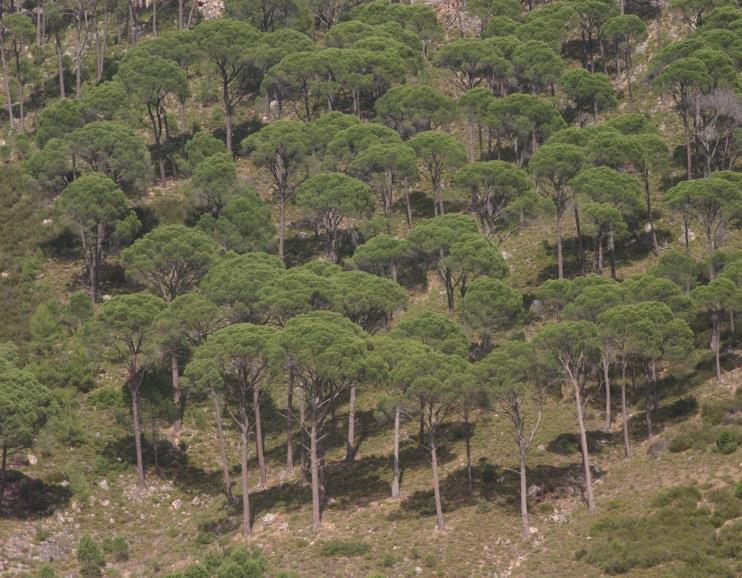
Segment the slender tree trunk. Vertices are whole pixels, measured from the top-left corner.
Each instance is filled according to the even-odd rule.
[[[399,458],[400,436],[400,424],[401,410],[399,405],[396,405],[394,415],[394,439],[393,462],[393,474],[391,488],[392,497],[396,498],[400,496],[400,469]]]
[[[212,394],[217,430],[217,439],[222,469],[225,494],[231,504],[235,500],[232,491],[232,483],[229,469],[229,465],[227,457],[224,437],[221,405],[217,396]]]
[[[152,0],[152,25],[153,37],[157,37],[158,33],[157,24],[157,4],[158,4],[157,0]]]
[[[178,20],[177,18],[178,29],[183,29],[184,25],[184,0],[178,0]]]
[[[645,385],[645,418],[647,429],[647,435],[649,439],[653,436],[653,432],[651,412],[651,397],[650,388],[648,382]]]
[[[469,419],[468,411],[464,416],[465,430],[466,428],[465,447],[466,461],[467,483],[467,489],[470,497],[473,493],[473,476],[472,467],[471,444],[471,425]]]
[[[24,89],[24,85],[19,79],[18,84],[18,90],[19,112],[19,124],[20,132],[23,133],[25,132],[25,116],[24,95],[25,91]]]
[[[294,461],[293,457],[294,453],[293,426],[293,406],[294,384],[294,374],[292,369],[289,369],[288,376],[287,407],[286,423],[287,437],[287,458],[286,467],[289,472],[293,472],[294,468]]]
[[[9,123],[11,131],[15,131],[15,124],[13,110],[13,100],[10,88],[8,67],[7,63],[4,39],[0,38],[0,61],[2,65],[4,88],[6,95],[8,116],[9,118]]]
[[[611,229],[608,236],[608,246],[610,258],[611,276],[614,280],[617,279],[616,263],[615,250],[615,238],[614,233]]]
[[[304,483],[309,482],[309,470],[307,462],[306,427],[306,410],[305,391],[300,388],[299,391],[300,395],[299,406],[299,422],[300,442],[299,446],[300,454],[300,469]]]
[[[60,35],[57,33],[55,33],[55,50],[57,59],[57,63],[59,82],[60,98],[63,99],[66,97],[64,74],[63,56]]]
[[[267,473],[264,455],[264,449],[262,431],[262,422],[260,408],[260,392],[256,387],[253,392],[253,398],[255,421],[255,438],[260,480],[260,485],[265,488],[267,485]]]
[[[435,504],[437,529],[441,531],[445,529],[442,510],[442,506],[439,481],[437,455],[437,450],[435,438],[432,428],[431,427],[430,436],[430,447],[432,468],[433,484]]]
[[[418,446],[421,451],[424,447],[425,424],[424,413],[424,403],[422,399],[420,399],[420,414],[419,421]]]
[[[581,225],[579,213],[579,207],[576,199],[574,199],[574,214],[576,230],[578,258],[578,264],[581,275],[585,273],[585,255],[581,231]]]
[[[714,311],[712,314],[712,344],[715,355],[715,369],[717,381],[721,383],[720,349],[720,343],[721,339],[720,334],[720,321],[718,312]]]
[[[250,507],[249,500],[248,471],[248,456],[249,444],[247,423],[241,424],[241,474],[242,496],[243,513],[242,520],[242,532],[246,537],[251,535]]]
[[[285,221],[286,201],[284,193],[280,192],[279,195],[279,256],[283,262],[285,259],[284,247],[285,243]]]
[[[409,187],[405,186],[404,189],[405,204],[406,212],[406,218],[409,232],[412,228],[412,214],[410,201],[409,194]]]
[[[313,406],[312,411],[310,438],[311,483],[312,499],[312,526],[313,530],[319,530],[321,526],[320,482],[319,469],[318,442],[317,421],[316,410]]]
[[[179,380],[179,362],[177,354],[173,354],[171,357],[171,376],[173,391],[173,398],[176,411],[176,418],[173,427],[173,434],[177,437],[181,431],[182,425],[183,408],[182,405],[182,397]]]
[[[621,398],[622,424],[624,448],[625,459],[630,458],[630,451],[628,427],[628,414],[626,398],[626,363],[622,362]]]
[[[228,81],[223,78],[223,101],[225,109],[225,123],[226,143],[226,147],[229,152],[233,154],[232,141],[232,106],[229,97]]]
[[[7,455],[7,446],[3,445],[2,452],[2,459],[0,465],[0,509],[3,504],[6,481]]]
[[[603,375],[605,391],[605,431],[610,431],[612,423],[611,406],[611,391],[609,373],[610,364],[607,355],[603,354],[602,357]]]
[[[692,146],[688,116],[687,112],[683,114],[684,136],[686,151],[687,179],[689,180],[693,179],[692,162]]]
[[[563,254],[562,245],[561,222],[561,215],[557,214],[556,223],[557,250],[558,277],[560,280],[564,278],[563,267]]]
[[[157,427],[156,418],[153,412],[151,418],[152,443],[153,449],[153,455],[155,471],[155,475],[160,478],[162,477],[162,472],[160,467],[158,442]]]
[[[355,421],[356,399],[356,387],[352,386],[350,389],[349,410],[348,415],[348,429],[345,461],[351,464],[354,460],[356,450],[355,445]]]
[[[527,484],[526,450],[524,444],[524,440],[520,439],[519,442],[520,479],[520,503],[522,526],[522,534],[525,539],[530,539],[530,529],[528,507]]]
[[[657,255],[659,254],[659,250],[655,227],[652,204],[651,197],[651,193],[649,185],[649,179],[648,177],[644,179],[645,191],[645,197],[648,214],[649,223],[651,228],[651,240],[653,252]]]
[[[131,392],[132,396],[132,412],[133,426],[137,467],[138,481],[138,488],[143,489],[146,487],[144,465],[143,461],[139,411],[138,387],[133,387]],[[130,380],[138,379],[134,376],[130,376]]]
[[[573,379],[573,386],[575,391],[576,411],[580,437],[580,442],[584,469],[585,481],[585,494],[588,510],[591,513],[595,511],[595,506],[592,485],[592,474],[591,469],[588,443],[584,420],[583,411],[582,398],[579,384],[576,379]]]

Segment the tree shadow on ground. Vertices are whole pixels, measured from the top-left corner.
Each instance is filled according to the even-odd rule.
[[[515,470],[494,465],[483,458],[472,469],[472,492],[469,494],[466,467],[459,468],[448,475],[441,481],[441,492],[443,513],[452,512],[464,507],[470,506],[480,501],[493,502],[513,513],[518,513],[520,505],[520,476]],[[528,468],[527,474],[529,487],[537,487],[537,496],[529,498],[529,503],[542,501],[550,496],[572,496],[584,493],[584,479],[582,465],[579,461],[558,466],[544,465]],[[418,490],[404,499],[399,510],[390,514],[390,520],[413,516],[431,517],[435,515],[434,494],[432,488],[428,490]],[[593,471],[594,479],[600,477],[600,471]]]
[[[38,479],[32,478],[16,470],[7,470],[3,503],[0,509],[0,518],[11,518],[24,520],[44,518],[50,516],[58,509],[64,509],[70,502],[72,495],[71,489],[60,484],[49,484]]]

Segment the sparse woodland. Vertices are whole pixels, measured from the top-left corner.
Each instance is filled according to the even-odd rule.
[[[742,352],[739,348],[742,305],[742,96],[742,10],[732,0],[482,0],[399,3],[381,0],[3,0],[0,4],[0,299],[0,575],[36,577],[487,576],[737,576],[742,574]]]

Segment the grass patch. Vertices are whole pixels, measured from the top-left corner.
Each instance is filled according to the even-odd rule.
[[[366,555],[370,550],[370,546],[364,542],[354,541],[331,540],[320,543],[318,551],[321,556],[326,557],[356,557]]]

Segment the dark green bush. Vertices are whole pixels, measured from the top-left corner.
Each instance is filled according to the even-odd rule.
[[[610,575],[626,573],[633,569],[648,569],[668,564],[672,570],[666,575],[682,577],[711,576],[734,576],[732,562],[739,550],[739,534],[742,529],[723,523],[738,516],[742,505],[731,487],[709,493],[705,497],[696,486],[679,486],[659,493],[653,501],[651,509],[644,516],[628,516],[608,515],[597,521],[592,528],[593,540],[576,553],[576,557],[596,566],[603,572]],[[722,527],[717,537],[718,526]],[[708,502],[709,507],[700,506]]]
[[[96,578],[102,575],[101,571],[105,564],[103,555],[98,545],[89,534],[85,534],[81,538],[78,544],[76,555],[80,568],[80,575],[84,578]]]
[[[326,557],[349,557],[362,556],[370,551],[370,547],[366,543],[355,541],[329,540],[321,543],[319,547],[319,555]]]
[[[684,433],[676,436],[671,440],[668,447],[669,451],[675,453],[679,453],[685,451],[689,449],[693,446],[694,439],[691,433]]]
[[[730,454],[735,452],[738,446],[737,437],[733,431],[726,429],[719,432],[716,441],[716,449],[719,453],[726,454]]]
[[[118,409],[125,408],[123,394],[120,387],[106,386],[97,389],[91,392],[88,397],[88,402],[97,409]]]

